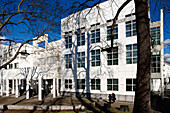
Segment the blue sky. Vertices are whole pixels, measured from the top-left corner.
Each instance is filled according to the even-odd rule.
[[[168,0],[166,1],[161,2],[161,0],[149,0],[150,4],[151,20],[152,22],[159,21],[160,19],[160,9],[163,8],[164,8],[163,12],[164,14],[164,40],[168,43],[170,43],[170,13],[166,10],[165,10],[164,6],[165,7],[170,10],[170,2]],[[24,39],[22,40],[33,38],[33,35],[31,35],[28,33],[23,33],[25,29],[26,30],[28,29],[22,25],[19,26],[8,26],[9,29],[13,29],[12,30],[10,35],[6,35],[7,38],[16,39]],[[58,0],[59,3],[66,9],[73,4],[74,1],[72,0]],[[55,34],[54,35],[52,31],[51,34],[49,34],[50,37],[54,37],[53,38],[52,40],[56,40],[60,39],[60,30],[57,30],[59,31]],[[165,47],[164,53],[169,55],[170,57],[170,49],[169,47]],[[90,2],[87,4],[90,5],[94,3],[99,0],[95,0]],[[67,14],[66,14],[61,17],[65,17],[69,15]],[[79,2],[82,2],[86,0],[84,0],[79,0]],[[60,29],[60,26],[58,26],[58,29]],[[59,22],[60,22],[60,20],[56,21]],[[104,1],[106,0],[102,0],[102,2]]]

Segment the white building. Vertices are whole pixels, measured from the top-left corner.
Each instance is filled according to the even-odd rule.
[[[130,2],[121,12],[118,18],[116,25],[114,29],[114,49],[112,53],[108,53],[105,51],[101,52],[102,48],[110,47],[110,38],[112,21],[118,9],[124,2],[124,1],[117,0],[113,2],[112,0],[109,0],[100,4],[96,7],[92,9],[86,9],[80,12],[71,15],[61,20],[61,90],[63,93],[76,94],[80,96],[87,94],[87,96],[96,97],[102,97],[106,99],[108,98],[108,94],[115,93],[117,100],[129,101],[133,101],[134,99],[136,85],[135,85],[137,69],[137,46],[136,25],[135,16],[134,14],[135,10],[133,1]],[[150,24],[152,37],[155,39],[154,43],[154,47],[161,49],[159,50],[152,49],[151,74],[151,90],[155,92],[159,92],[163,91],[164,78],[162,69],[163,65],[163,15],[161,10],[161,17],[160,21],[156,22]]]
[[[50,93],[52,93],[54,98],[55,98],[58,92],[57,87],[57,81],[60,76],[60,41],[61,40],[48,43],[48,36],[46,33],[45,35],[41,37],[37,40],[33,42],[33,45],[27,44],[24,45],[21,49],[20,53],[15,60],[11,63],[4,69],[0,70],[1,72],[1,78],[0,76],[1,82],[0,81],[1,88],[0,86],[1,92],[1,97],[5,92],[6,96],[9,96],[9,94],[13,94],[17,97],[20,95],[26,94],[26,99],[28,99],[32,96],[34,95],[38,95],[38,100],[42,100],[43,96],[45,96]],[[3,45],[1,45],[2,49],[2,56],[1,54],[2,64],[3,64],[11,59],[15,54],[21,44],[19,42],[18,44],[11,46],[9,52],[9,46]]]

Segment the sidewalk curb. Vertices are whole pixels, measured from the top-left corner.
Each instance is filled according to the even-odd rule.
[[[33,106],[27,105],[0,105],[0,110],[78,110],[79,109],[84,110],[85,108],[85,107],[81,105],[71,106],[57,105],[53,105],[49,106],[45,105],[37,105]]]

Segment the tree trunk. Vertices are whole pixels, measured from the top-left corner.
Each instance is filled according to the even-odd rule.
[[[136,21],[137,31],[137,36],[138,50],[138,54],[137,71],[136,89],[135,94],[135,99],[133,113],[150,113],[150,58],[151,54],[150,45],[150,31],[148,13],[149,6],[148,4],[148,0],[135,0]]]

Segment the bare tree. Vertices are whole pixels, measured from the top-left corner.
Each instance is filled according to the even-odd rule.
[[[0,36],[8,35],[12,38],[6,38],[0,39],[1,44],[4,41],[9,43],[9,51],[11,45],[20,42],[21,44],[13,57],[8,61],[4,63],[0,67],[0,69],[4,68],[10,63],[14,60],[15,60],[19,53],[23,45],[32,41],[39,40],[37,39],[47,33],[50,33],[55,34],[60,31],[59,22],[60,24],[61,15],[63,12],[63,10],[59,3],[54,1],[36,0],[21,0],[15,1],[11,0],[3,1],[1,0],[0,3],[1,4],[0,11]],[[21,39],[17,38],[19,37],[11,36],[11,35],[16,33],[27,36]],[[32,37],[38,37],[36,38],[32,39],[34,38]],[[16,29],[18,30],[13,30]]]

